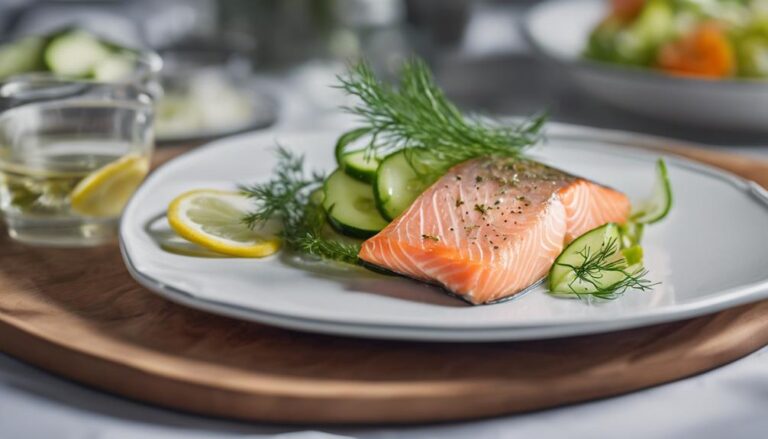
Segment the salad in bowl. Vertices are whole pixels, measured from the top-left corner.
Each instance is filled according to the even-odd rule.
[[[633,66],[653,68],[670,74],[708,78],[768,78],[768,1],[762,0],[611,0],[606,16],[596,25],[589,36],[584,56],[589,59]]]

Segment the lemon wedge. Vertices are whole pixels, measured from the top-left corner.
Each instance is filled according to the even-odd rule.
[[[132,195],[145,177],[149,170],[149,161],[147,157],[136,154],[129,154],[98,169],[79,182],[70,195],[71,207],[73,211],[83,216],[96,217],[113,217],[119,215]]]
[[[247,257],[265,257],[279,251],[280,241],[277,236],[278,228],[271,223],[257,230],[251,229],[241,220],[253,206],[249,199],[240,193],[215,190],[196,190],[182,194],[172,201],[168,209],[167,218],[174,231],[184,238],[209,250],[232,256]]]

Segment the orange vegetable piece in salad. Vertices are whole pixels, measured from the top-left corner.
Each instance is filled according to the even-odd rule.
[[[722,27],[712,21],[701,24],[690,34],[678,40],[670,42],[662,47],[658,53],[657,62],[659,68],[671,74],[711,78],[723,78],[733,75],[735,68],[735,60],[732,47]]]
[[[629,22],[639,15],[647,0],[611,0],[610,16],[618,19],[624,22]]]

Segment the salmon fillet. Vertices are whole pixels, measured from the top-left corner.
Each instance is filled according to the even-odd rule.
[[[368,263],[411,278],[441,286],[473,304],[484,304],[514,295],[544,277],[565,244],[587,231],[609,222],[625,222],[630,212],[630,201],[622,193],[536,162],[494,158],[478,158],[457,165],[419,196],[409,208],[380,232],[363,243],[359,257]]]

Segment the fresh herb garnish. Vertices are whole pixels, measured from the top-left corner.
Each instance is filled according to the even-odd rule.
[[[474,206],[474,210],[478,212],[482,215],[485,215],[488,209],[484,204],[475,204]]]
[[[310,199],[322,186],[324,175],[320,173],[309,173],[305,171],[303,156],[298,156],[279,145],[277,151],[278,161],[271,180],[265,183],[248,186],[241,186],[241,191],[256,202],[256,208],[243,219],[252,229],[270,220],[278,220],[282,225],[281,238],[288,249],[304,254],[324,259],[354,264],[359,262],[357,255],[360,249],[358,244],[339,241],[325,236],[326,218],[320,202]]]
[[[588,298],[592,297],[607,300],[616,299],[629,289],[644,291],[649,290],[659,283],[653,283],[644,277],[649,273],[646,269],[641,266],[631,269],[624,258],[615,258],[618,250],[618,240],[611,239],[595,252],[589,245],[576,253],[583,259],[579,264],[555,263],[558,265],[569,268],[573,274],[573,278],[568,284],[571,293],[581,298]],[[619,274],[617,282],[607,285],[602,284],[604,279],[615,274]],[[579,282],[590,284],[592,288],[589,292],[576,288]]]
[[[446,98],[443,92],[437,85],[427,65],[422,60],[412,59],[404,64],[397,87],[379,81],[368,64],[363,62],[351,67],[347,75],[338,77],[339,87],[359,100],[359,104],[343,108],[348,112],[359,117],[362,127],[355,129],[366,131],[368,135],[367,154],[371,156],[383,156],[399,150],[406,150],[406,157],[418,175],[426,181],[433,181],[443,175],[451,166],[475,157],[488,156],[517,157],[527,148],[540,140],[542,126],[547,118],[542,114],[518,125],[502,124],[479,118],[465,116]]]
[[[360,117],[364,125],[354,130],[354,139],[368,134],[367,156],[379,156],[405,149],[407,158],[421,178],[431,181],[441,177],[450,166],[470,158],[491,155],[516,157],[527,147],[538,141],[545,117],[539,116],[517,126],[501,125],[482,119],[465,117],[445,96],[436,84],[426,64],[419,60],[412,60],[404,64],[399,85],[395,87],[380,82],[366,62],[351,67],[347,75],[339,78],[339,86],[349,94],[359,98],[360,104],[344,109]],[[324,175],[305,172],[303,157],[297,156],[284,148],[278,147],[278,162],[272,179],[266,183],[242,187],[243,193],[256,201],[256,208],[243,219],[249,226],[256,227],[271,219],[282,222],[282,239],[287,249],[321,258],[350,263],[358,263],[359,244],[343,242],[328,236],[326,218],[321,203],[311,202],[311,194],[322,187]]]

